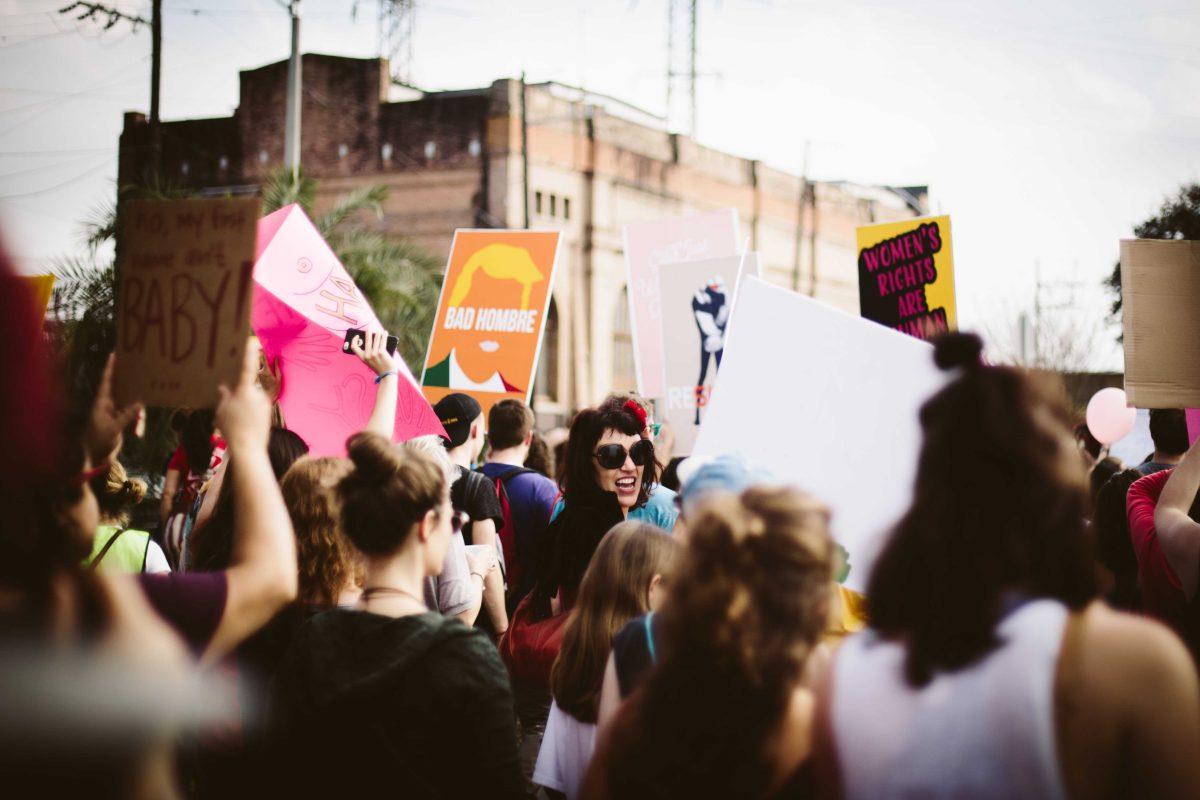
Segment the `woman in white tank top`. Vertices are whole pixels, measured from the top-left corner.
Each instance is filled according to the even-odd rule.
[[[1074,800],[1130,796],[1200,798],[1200,698],[1195,669],[1185,649],[1165,628],[1091,604],[1095,591],[1084,513],[1084,473],[1066,424],[1068,416],[1056,395],[1016,369],[983,365],[978,337],[954,333],[938,342],[934,359],[942,369],[960,368],[959,376],[925,404],[920,414],[924,435],[913,504],[880,555],[870,579],[871,628],[843,644],[819,694],[815,764],[822,796],[868,800],[1019,798],[1023,800]]]

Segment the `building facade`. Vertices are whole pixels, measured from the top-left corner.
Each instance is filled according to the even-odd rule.
[[[622,244],[623,224],[727,207],[737,209],[742,235],[759,254],[764,277],[854,313],[858,311],[855,230],[859,225],[923,215],[927,210],[926,187],[877,187],[838,182],[811,182],[753,161],[704,147],[683,135],[669,132],[659,118],[610,98],[556,83],[530,84],[503,78],[482,89],[425,93],[391,84],[386,61],[311,54],[303,56],[301,160],[305,173],[319,180],[317,213],[348,191],[379,183],[389,189],[382,220],[370,220],[388,235],[406,237],[435,254],[447,256],[454,229],[479,227],[561,229],[564,239],[534,394],[542,424],[551,424],[614,389],[634,388],[634,371]],[[240,73],[240,103],[232,117],[164,122],[161,127],[161,174],[171,183],[196,190],[249,193],[282,167],[287,61]],[[148,164],[150,135],[145,115],[128,111],[120,141],[119,183],[135,183]]]

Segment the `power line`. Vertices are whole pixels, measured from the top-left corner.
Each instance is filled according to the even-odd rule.
[[[55,185],[38,190],[0,195],[0,200],[7,200],[21,198],[38,196],[53,192],[71,185],[92,175],[109,166],[110,160],[106,159],[105,161],[67,180]]]

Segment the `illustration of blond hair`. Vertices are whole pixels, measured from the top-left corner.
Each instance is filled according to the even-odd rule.
[[[528,310],[533,285],[545,279],[526,249],[521,247],[497,243],[482,248],[470,257],[454,284],[449,301],[450,306],[460,306],[470,291],[475,273],[482,270],[485,275],[495,279],[516,281],[522,285],[521,310]]]

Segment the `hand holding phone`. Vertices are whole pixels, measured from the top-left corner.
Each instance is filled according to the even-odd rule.
[[[356,329],[349,329],[343,345],[343,351],[358,357],[378,375],[396,371],[397,365],[394,355],[398,339],[383,332],[367,332]]]

